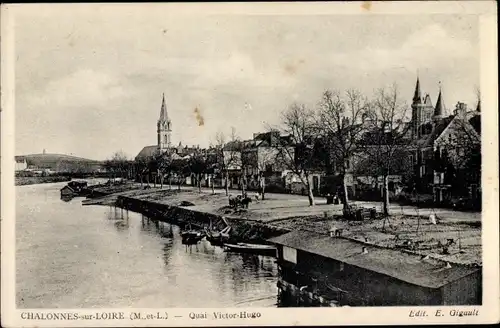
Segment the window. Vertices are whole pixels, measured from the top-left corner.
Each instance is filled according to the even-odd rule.
[[[297,253],[296,249],[285,246],[283,246],[283,259],[286,261],[296,264],[297,262]]]
[[[409,155],[409,162],[413,164],[414,163],[414,159],[413,155]]]

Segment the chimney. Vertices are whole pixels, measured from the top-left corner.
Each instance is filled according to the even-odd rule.
[[[459,102],[458,102],[455,109],[455,113],[454,114],[460,117],[464,117],[467,110],[467,107],[465,103]]]
[[[367,248],[366,247],[362,247],[362,252],[363,254],[367,254],[368,252]]]
[[[446,264],[446,267],[447,269],[452,268],[452,267],[448,261]]]

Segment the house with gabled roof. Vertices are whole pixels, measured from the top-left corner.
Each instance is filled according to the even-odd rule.
[[[284,191],[284,182],[283,173],[287,171],[288,167],[283,156],[280,156],[280,151],[289,144],[288,150],[292,157],[295,149],[290,137],[282,135],[276,130],[262,133],[254,133],[252,140],[243,141],[243,147],[241,153],[241,159],[243,175],[245,176],[247,185],[251,189],[259,188],[263,175],[266,179],[266,185],[278,188],[279,190]]]
[[[475,162],[480,154],[480,148],[481,142],[477,127],[472,126],[470,117],[477,117],[476,113],[467,111],[466,104],[458,102],[452,115],[445,115],[445,107],[441,87],[431,117],[429,113],[431,104],[427,97],[423,98],[420,95],[420,84],[418,78],[412,105],[412,131],[410,147],[410,160],[413,164],[413,183],[415,190],[419,192],[432,194],[435,202],[439,203],[452,197],[452,188],[456,193],[460,188],[455,188],[450,181],[455,180],[455,184],[463,183],[465,190],[472,185],[472,193],[477,197],[477,190],[480,182],[480,165],[470,163]],[[468,165],[476,165],[464,175],[464,179],[456,179],[459,171],[464,169]],[[480,118],[476,120],[475,124],[480,126]]]

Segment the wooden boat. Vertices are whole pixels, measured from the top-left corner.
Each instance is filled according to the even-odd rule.
[[[243,243],[231,244],[225,243],[224,246],[225,250],[230,252],[247,253],[262,255],[272,256],[276,256],[276,246],[267,245],[255,244]]]
[[[70,181],[69,183],[60,190],[61,197],[70,197],[84,196],[89,193],[87,186],[87,182],[83,181]]]
[[[198,231],[194,230],[191,230],[187,231],[181,232],[181,237],[184,238],[190,238],[198,236],[201,233]]]
[[[210,243],[211,245],[216,246],[222,246],[223,244],[220,238],[220,232],[211,232],[210,230],[206,229],[205,228],[206,238]]]
[[[182,243],[187,245],[194,244],[195,244],[202,240],[206,235],[206,233],[202,231],[192,229],[192,226],[190,222],[187,226],[188,230],[181,231],[180,234],[182,239]]]
[[[78,196],[78,193],[74,189],[67,185],[60,190],[61,198],[65,198],[74,197]]]
[[[209,229],[205,229],[206,237],[207,240],[214,246],[223,246],[225,240],[223,240],[223,234],[227,233],[231,228],[232,227],[228,226],[219,232],[217,231],[210,231]]]
[[[221,234],[221,238],[222,242],[226,243],[227,242],[229,241],[231,228],[229,225],[227,228],[227,230],[225,229],[219,234]]]
[[[191,245],[196,244],[202,240],[204,237],[205,239],[205,234],[201,233],[202,232],[198,232],[195,234],[189,233],[182,236],[182,244],[187,245]]]

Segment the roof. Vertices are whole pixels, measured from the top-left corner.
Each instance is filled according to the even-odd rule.
[[[416,145],[420,147],[425,147],[432,146],[433,142],[441,135],[446,128],[451,122],[453,120],[454,116],[449,116],[435,121],[433,128],[431,133],[423,136],[416,140],[415,141]],[[429,122],[430,123],[425,123],[418,128],[420,128],[425,124],[434,124]]]
[[[480,268],[454,264],[447,269],[442,261],[428,259],[422,260],[420,256],[401,252],[397,250],[373,246],[360,242],[344,238],[333,238],[326,235],[303,231],[295,231],[270,239],[272,243],[286,246],[322,256],[398,279],[414,285],[430,288],[439,288],[451,282],[480,270]],[[364,254],[361,247],[366,247],[368,253]]]
[[[413,100],[414,103],[422,101],[421,100],[421,95],[420,84],[419,77],[417,77],[416,85],[414,93]]]
[[[142,149],[136,157],[135,159],[147,159],[153,157],[156,153],[158,149],[158,146],[154,145],[152,146],[147,146]]]
[[[469,122],[474,129],[478,134],[481,134],[481,119],[480,115],[474,115],[473,117],[469,119]]]
[[[244,143],[243,141],[235,140],[233,141],[231,141],[225,144],[223,148],[224,151],[239,151],[244,147]]]
[[[165,99],[165,97],[163,93],[161,109],[160,113],[160,117],[159,120],[164,122],[168,122],[169,121],[166,104]]]
[[[444,111],[444,107],[442,99],[441,90],[439,92],[438,99],[436,103],[436,106],[434,112],[434,116],[440,116],[442,115]]]
[[[428,94],[427,93],[425,97],[424,104],[428,107],[433,107],[432,102],[430,98],[430,95]]]

